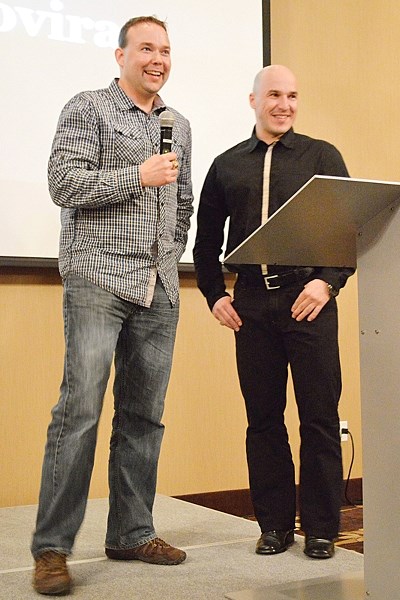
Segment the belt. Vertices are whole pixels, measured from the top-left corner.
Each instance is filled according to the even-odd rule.
[[[309,267],[304,268],[296,269],[292,271],[285,273],[274,275],[265,275],[264,278],[266,287],[268,290],[277,289],[300,282],[308,278],[313,272],[315,268]]]
[[[300,268],[280,274],[271,274],[259,277],[250,276],[244,273],[239,274],[238,281],[239,286],[258,287],[264,287],[268,290],[272,290],[302,282],[308,278],[316,270],[312,267],[303,267],[305,268]]]

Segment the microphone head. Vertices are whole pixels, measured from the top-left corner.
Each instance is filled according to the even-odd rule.
[[[161,112],[159,116],[160,121],[160,125],[162,128],[167,127],[171,127],[172,129],[175,120],[175,116],[174,115],[171,111],[166,110],[162,112]]]

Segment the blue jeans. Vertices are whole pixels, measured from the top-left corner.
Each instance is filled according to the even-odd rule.
[[[70,554],[84,516],[94,459],[98,425],[113,357],[115,352],[114,413],[110,446],[109,469],[109,513],[105,546],[113,548],[128,548],[138,546],[156,537],[152,515],[155,492],[158,460],[164,427],[161,422],[165,396],[170,374],[179,309],[178,305],[172,306],[158,279],[151,308],[145,308],[123,300],[82,278],[71,276],[64,281],[64,303],[65,353],[64,374],[59,402],[52,410],[44,459],[36,529],[32,543],[32,552],[35,557],[47,550],[55,550],[64,554]]]

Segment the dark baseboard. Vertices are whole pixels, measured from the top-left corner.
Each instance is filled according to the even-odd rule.
[[[213,492],[201,493],[178,496],[175,496],[175,498],[222,512],[238,516],[248,516],[253,515],[253,509],[250,497],[250,493],[249,489],[239,489],[237,490],[232,490]]]
[[[354,504],[357,505],[363,503],[363,497],[362,478],[356,478],[343,482],[343,488],[342,505],[350,505]]]
[[[253,506],[250,497],[250,490],[228,490],[221,492],[206,492],[203,494],[188,494],[184,496],[174,496],[179,500],[184,500],[188,502],[223,512],[240,517],[248,516],[253,514]]]
[[[200,493],[177,496],[175,498],[215,510],[238,516],[244,517],[253,515],[253,509],[251,501],[249,489],[239,489],[237,490],[228,490],[224,491]],[[354,504],[362,504],[362,479],[358,478],[343,483],[343,505]]]

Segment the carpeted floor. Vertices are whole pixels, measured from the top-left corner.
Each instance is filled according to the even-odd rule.
[[[358,506],[348,505],[341,508],[341,527],[339,537],[336,543],[337,546],[363,554],[363,509],[362,505]],[[298,520],[295,532],[296,534],[303,535]],[[254,521],[254,517],[247,517]]]
[[[355,551],[363,554],[363,506],[343,506],[341,510],[341,526],[338,540],[336,541],[336,545],[346,549]],[[298,528],[296,528],[296,533],[303,536],[303,532]]]
[[[344,506],[341,511],[341,530],[337,544],[343,548],[355,551],[363,554],[363,542],[364,538],[363,521],[363,506]]]
[[[157,494],[154,510],[154,516],[158,535],[188,552],[187,560],[177,567],[154,566],[136,561],[114,561],[106,559],[104,552],[104,538],[108,509],[108,499],[89,500],[84,522],[69,562],[75,584],[74,593],[75,600],[115,600],[121,598],[132,600],[198,600],[213,600],[233,598],[244,590],[256,590],[301,582],[306,585],[328,578],[340,583],[343,577],[353,577],[362,580],[364,558],[362,554],[338,547],[334,559],[327,561],[313,561],[304,556],[302,539],[295,535],[295,542],[289,551],[270,560],[255,553],[254,548],[259,535],[259,528],[256,522]],[[0,600],[34,600],[38,598],[31,586],[33,560],[28,547],[37,511],[36,506],[0,508]],[[319,597],[328,600],[332,597],[325,594]],[[346,596],[347,600],[354,600],[355,596]]]

